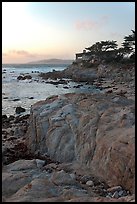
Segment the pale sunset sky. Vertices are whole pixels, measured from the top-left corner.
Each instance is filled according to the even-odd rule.
[[[88,47],[97,42],[103,40],[116,40],[120,47],[124,37],[126,35],[132,34],[131,29],[135,30],[135,2],[2,2],[2,63],[26,63],[32,61],[54,58],[65,59],[75,59],[75,53],[82,52],[84,48]]]

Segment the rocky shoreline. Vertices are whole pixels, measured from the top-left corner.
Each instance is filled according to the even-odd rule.
[[[135,106],[134,101],[135,92],[134,65],[126,65],[121,68],[104,65],[100,65],[91,69],[84,69],[73,64],[69,68],[61,72],[56,72],[40,75],[44,79],[71,78],[75,81],[86,81],[95,85],[103,89],[105,93],[97,94],[67,94],[59,96],[53,96],[48,98],[44,101],[40,101],[33,105],[31,109],[30,115],[16,117],[12,116],[8,117],[4,115],[2,118],[2,160],[3,164],[2,173],[2,186],[3,202],[94,202],[135,202],[135,150]]]

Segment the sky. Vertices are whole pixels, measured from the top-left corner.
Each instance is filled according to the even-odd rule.
[[[103,40],[116,40],[120,47],[124,37],[125,36],[132,34],[131,29],[135,30],[135,2],[2,2],[2,63],[25,63],[39,60],[55,58],[64,59],[75,59],[75,54],[83,51],[83,49]]]

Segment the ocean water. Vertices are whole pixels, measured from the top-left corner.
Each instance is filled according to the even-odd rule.
[[[57,71],[61,71],[67,68],[69,66],[67,65],[32,65],[28,64],[30,65],[2,65],[2,114],[10,115],[14,115],[16,116],[15,110],[17,106],[21,106],[27,110],[23,113],[20,114],[25,114],[30,113],[31,104],[32,105],[36,102],[41,100],[45,100],[48,97],[54,95],[59,95],[67,93],[75,93],[73,92],[80,93],[89,93],[100,92],[100,90],[91,85],[87,85],[84,83],[79,83],[83,86],[78,87],[80,88],[75,88],[75,86],[79,84],[72,82],[70,79],[67,85],[66,84],[52,85],[54,84],[45,83],[45,80],[42,80],[42,78],[38,76],[40,72],[44,73],[55,70]],[[18,75],[27,75],[27,74],[31,75],[32,79],[21,80],[17,80]]]

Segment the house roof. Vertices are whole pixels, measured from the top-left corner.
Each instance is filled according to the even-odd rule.
[[[94,55],[90,52],[85,52],[87,53],[76,53],[76,56],[80,56],[87,55]]]

